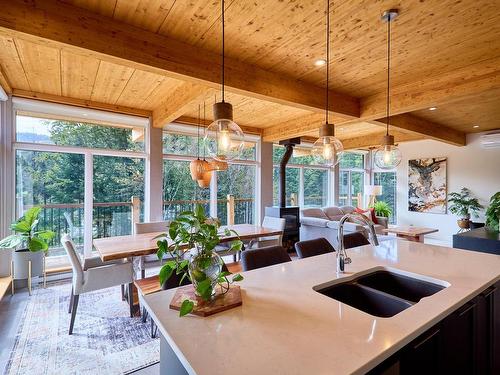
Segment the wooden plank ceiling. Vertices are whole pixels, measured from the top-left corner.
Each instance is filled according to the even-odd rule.
[[[15,95],[41,98],[120,111],[153,116],[155,125],[163,126],[181,116],[185,119],[196,118],[198,104],[207,101],[207,116],[211,118],[211,105],[218,94],[220,38],[220,1],[196,0],[186,1],[164,0],[95,0],[33,1],[34,6],[19,0],[0,1],[4,5],[0,21],[0,84]],[[380,14],[387,8],[397,6],[401,13],[393,28],[393,68],[391,78],[393,85],[394,130],[401,141],[419,138],[432,138],[459,145],[464,143],[464,134],[499,128],[500,88],[500,2],[488,0],[464,1],[449,0],[437,1],[407,0],[398,2],[362,0],[356,2],[345,0],[332,3],[332,39],[331,86],[333,97],[330,106],[340,139],[355,139],[351,144],[373,143],[373,137],[383,133],[386,75],[386,27],[380,21]],[[275,1],[271,0],[226,0],[226,50],[228,58],[228,100],[234,105],[235,119],[239,124],[261,130],[265,140],[272,141],[296,135],[316,136],[323,119],[321,108],[326,69],[314,65],[314,60],[325,57],[324,0]],[[98,38],[106,42],[116,41],[100,48]],[[133,49],[136,42],[149,50]],[[113,50],[113,45],[120,43],[125,47]],[[429,106],[436,106],[438,110],[428,111]],[[23,14],[30,22],[21,22]]]

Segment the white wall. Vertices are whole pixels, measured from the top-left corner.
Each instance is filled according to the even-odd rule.
[[[452,235],[458,231],[456,216],[450,213],[445,215],[408,212],[408,160],[412,159],[432,157],[447,157],[447,185],[448,193],[459,190],[463,187],[469,188],[478,198],[481,204],[486,206],[489,199],[495,192],[500,191],[500,149],[490,150],[485,150],[480,147],[479,140],[480,134],[469,134],[467,138],[467,146],[459,147],[432,140],[417,141],[400,144],[403,159],[397,170],[397,220],[399,225],[411,225],[438,228],[439,232],[428,235],[430,242],[435,242],[445,245],[451,245]],[[484,211],[479,218],[471,218],[475,221],[484,222]]]

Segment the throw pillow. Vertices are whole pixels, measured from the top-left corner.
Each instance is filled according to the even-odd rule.
[[[374,208],[370,208],[366,210],[363,210],[359,208],[356,208],[355,211],[356,212],[361,214],[365,216],[373,222],[374,224],[378,224],[378,222],[375,213]]]

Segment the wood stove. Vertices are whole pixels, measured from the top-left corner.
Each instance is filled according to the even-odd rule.
[[[300,143],[300,138],[294,138],[284,141],[280,141],[280,144],[285,147],[285,152],[280,162],[279,175],[279,187],[278,191],[279,197],[279,206],[267,207],[265,209],[265,215],[267,216],[283,218],[285,219],[285,227],[283,235],[283,245],[287,250],[292,251],[294,250],[294,244],[300,240],[299,235],[300,220],[299,211],[299,207],[295,206],[286,206],[286,166],[289,160],[292,155],[294,146]]]

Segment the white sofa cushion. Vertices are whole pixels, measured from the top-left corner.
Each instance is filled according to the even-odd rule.
[[[306,208],[308,209],[303,209],[302,208],[301,213],[303,217],[308,217],[315,218],[324,219],[328,220],[329,218],[322,209],[318,208]]]
[[[365,229],[362,225],[354,224],[356,223],[345,222],[344,225],[344,231],[347,232],[362,231]],[[327,226],[329,228],[337,230],[339,229],[339,221],[328,221]]]
[[[324,207],[322,210],[330,220],[339,221],[345,214],[339,207],[333,206],[331,207]]]
[[[331,222],[327,219],[325,219],[313,217],[307,217],[305,216],[301,218],[300,221],[302,225],[308,225],[313,226],[326,228],[328,223]]]
[[[355,211],[355,207],[351,206],[340,206],[339,208],[341,209],[344,214],[348,214],[353,212]]]

